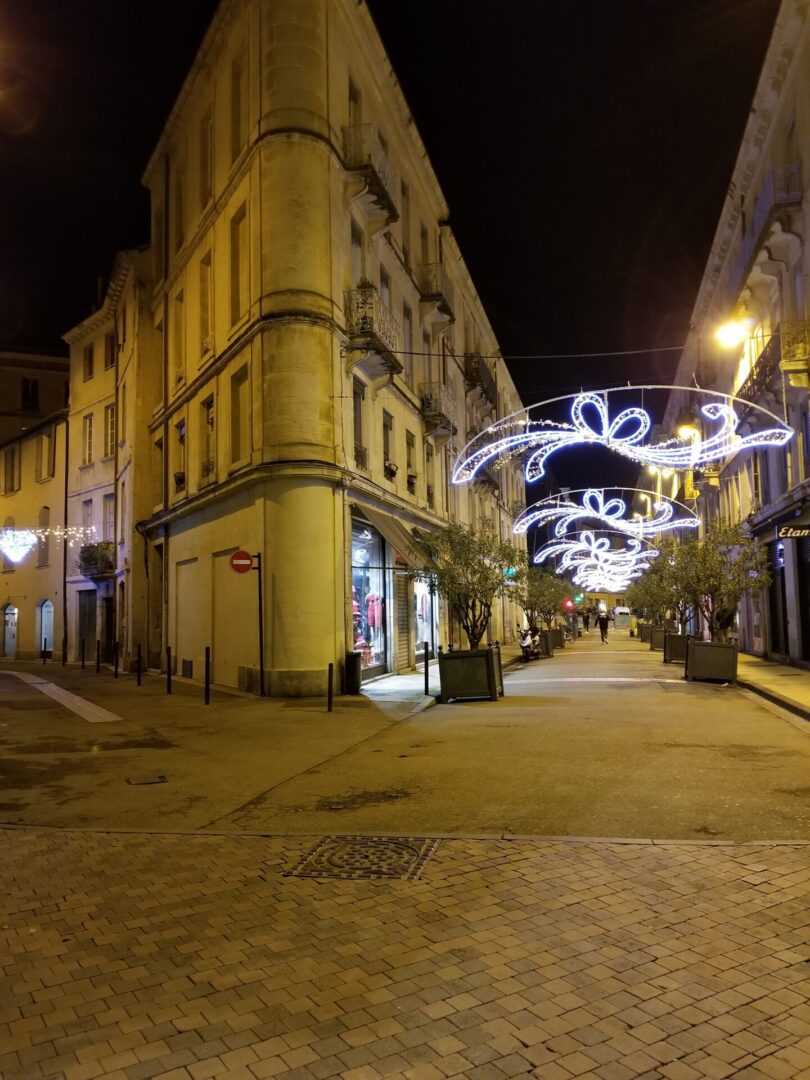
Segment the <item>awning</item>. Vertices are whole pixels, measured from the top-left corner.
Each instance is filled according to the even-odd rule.
[[[396,554],[400,555],[410,567],[423,567],[428,561],[418,547],[413,537],[406,526],[398,519],[387,513],[374,509],[362,504],[357,507],[369,521],[381,534],[391,546]]]

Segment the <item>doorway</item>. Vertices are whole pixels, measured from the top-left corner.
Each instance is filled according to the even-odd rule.
[[[5,658],[12,659],[16,657],[17,641],[17,633],[18,611],[17,607],[12,604],[7,604],[4,609],[4,635],[3,639],[4,649],[3,654]]]
[[[54,607],[52,601],[46,600],[41,603],[38,607],[39,634],[38,636],[40,653],[52,654],[54,646],[54,631],[53,627],[54,617]]]
[[[89,656],[94,652],[97,635],[97,595],[95,589],[78,590],[78,647],[80,651],[84,641],[84,655]]]

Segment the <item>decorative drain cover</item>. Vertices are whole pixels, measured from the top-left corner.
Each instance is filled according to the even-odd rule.
[[[366,880],[397,879],[413,880],[418,877],[425,863],[441,842],[436,839],[405,837],[387,837],[339,836],[322,838],[294,869],[285,872],[284,876],[339,879],[362,879]]]

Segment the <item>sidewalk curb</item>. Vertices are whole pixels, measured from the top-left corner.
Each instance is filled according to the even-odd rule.
[[[759,696],[805,720],[810,720],[810,709],[789,698],[784,697],[773,691],[768,690],[759,685],[737,677],[736,684],[739,688],[747,690]]]

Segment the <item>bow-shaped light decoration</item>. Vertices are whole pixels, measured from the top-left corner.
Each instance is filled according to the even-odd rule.
[[[574,584],[581,586],[587,591],[622,592],[649,567],[652,560],[659,555],[658,550],[650,546],[642,548],[643,541],[636,538],[627,539],[623,548],[613,548],[610,538],[596,535],[589,530],[572,539],[554,540],[547,544],[536,553],[533,562],[538,565],[555,556],[561,556],[557,570],[557,574],[570,573]]]
[[[526,481],[539,480],[544,474],[546,461],[550,455],[567,446],[586,445],[602,445],[639,463],[674,469],[696,469],[714,461],[719,461],[744,448],[782,446],[792,438],[793,430],[785,425],[741,436],[737,434],[739,418],[726,394],[723,402],[714,401],[702,406],[701,411],[708,421],[721,424],[715,434],[706,439],[675,439],[653,446],[640,445],[651,428],[651,416],[643,409],[635,406],[624,409],[611,421],[608,411],[607,393],[588,392],[575,396],[571,409],[571,423],[509,419],[496,424],[470,442],[457,460],[453,474],[453,483],[469,482],[484,465],[528,449],[532,451],[525,466]],[[750,409],[772,415],[753,404]]]
[[[564,536],[572,523],[581,519],[595,519],[608,528],[642,537],[652,536],[668,530],[683,528],[696,528],[699,524],[698,518],[685,507],[686,516],[674,517],[675,503],[659,495],[653,506],[656,515],[650,519],[638,518],[632,519],[626,518],[627,508],[625,500],[619,497],[607,498],[604,490],[590,488],[584,490],[580,505],[568,497],[561,500],[557,495],[541,500],[525,510],[516,518],[513,529],[514,534],[525,534],[530,527],[544,525],[556,520],[554,532],[556,536]]]

